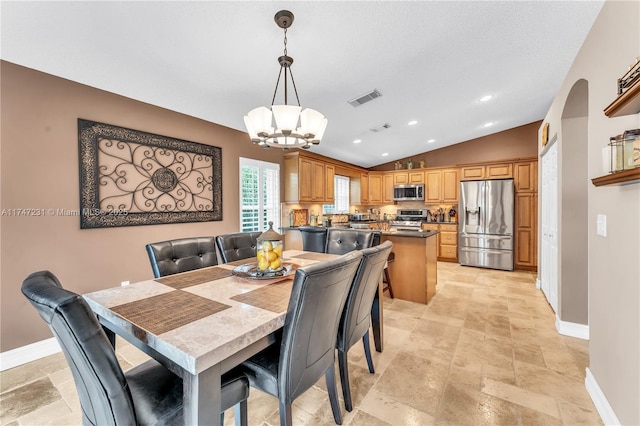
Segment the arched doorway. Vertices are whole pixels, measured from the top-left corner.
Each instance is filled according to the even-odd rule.
[[[588,82],[582,78],[574,84],[566,100],[562,115],[561,128],[561,139],[559,146],[559,228],[559,285],[557,323],[558,330],[563,334],[577,335],[576,337],[588,338],[588,187],[588,152],[587,148],[588,128]],[[584,325],[582,332],[574,325]]]

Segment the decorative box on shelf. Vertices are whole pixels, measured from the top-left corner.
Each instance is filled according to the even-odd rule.
[[[632,169],[640,166],[640,129],[626,130],[624,133],[610,139],[609,145],[610,149],[610,172],[614,173]]]

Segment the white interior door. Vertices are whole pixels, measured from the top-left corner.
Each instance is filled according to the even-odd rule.
[[[557,148],[558,142],[556,141],[542,157],[542,187],[541,202],[542,230],[541,253],[541,263],[540,267],[541,277],[541,288],[549,303],[556,313],[558,312],[558,212],[559,205],[558,194],[558,169]]]

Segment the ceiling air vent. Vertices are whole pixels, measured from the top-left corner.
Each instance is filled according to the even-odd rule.
[[[377,133],[387,129],[391,127],[391,125],[387,123],[380,125],[370,129],[368,129],[372,132]]]
[[[372,100],[381,96],[381,93],[376,89],[373,90],[356,98],[349,101],[347,102],[354,107],[357,107]]]

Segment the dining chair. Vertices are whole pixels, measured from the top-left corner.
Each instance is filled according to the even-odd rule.
[[[215,240],[223,263],[227,263],[239,260],[251,258],[256,256],[257,248],[257,238],[263,233],[259,231],[253,232],[244,232],[230,233],[216,236]]]
[[[350,348],[361,339],[363,343],[365,356],[370,374],[375,372],[369,342],[369,331],[371,319],[371,307],[380,282],[387,258],[393,246],[392,241],[387,241],[380,245],[361,250],[362,258],[347,297],[344,309],[342,313],[338,330],[337,344],[339,368],[345,408],[348,412],[352,411],[352,401],[349,380],[347,355]]]
[[[248,377],[251,385],[279,399],[280,426],[292,426],[292,402],[317,382],[324,374],[334,419],[337,424],[342,424],[342,416],[339,404],[335,376],[335,349],[339,322],[346,298],[362,256],[358,250],[335,259],[299,268],[295,274],[281,339],[261,352],[241,364],[241,369]]]
[[[22,284],[22,292],[36,309],[44,321],[48,324],[61,347],[72,373],[80,401],[83,425],[174,425],[183,423],[183,384],[181,379],[154,360],[149,360],[124,373],[120,367],[113,347],[100,323],[82,296],[64,289],[55,275],[48,271],[41,271],[29,275]],[[249,395],[249,386],[247,377],[235,370],[222,378],[222,411],[235,405],[236,424],[247,425],[247,399]],[[223,411],[220,419],[222,425],[224,417]]]
[[[359,250],[379,244],[381,234],[380,230],[328,228],[325,249],[325,253],[336,254],[344,254],[354,250]]]
[[[159,278],[165,276],[211,266],[217,265],[217,259],[214,240],[214,237],[192,237],[171,240],[147,244],[146,248],[155,278]]]
[[[325,249],[327,234],[327,229],[329,229],[325,227],[311,226],[301,226],[297,228],[300,231],[302,239],[302,250],[307,251],[318,252],[323,253]]]

